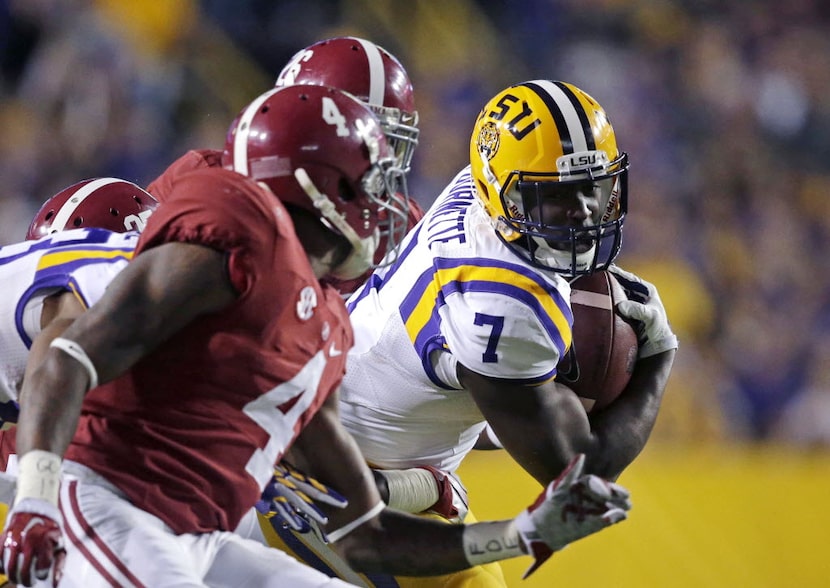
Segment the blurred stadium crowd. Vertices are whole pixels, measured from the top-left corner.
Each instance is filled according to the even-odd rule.
[[[733,2],[665,0],[538,0],[508,1],[280,0],[0,0],[0,244],[22,240],[27,224],[42,201],[65,186],[88,176],[115,175],[146,185],[176,157],[192,147],[222,148],[227,125],[243,105],[273,83],[273,78],[295,51],[317,40],[343,34],[367,37],[399,56],[414,81],[422,132],[409,190],[426,206],[468,158],[469,137],[477,112],[492,95],[511,83],[539,77],[573,82],[596,97],[610,114],[621,146],[631,156],[631,203],[620,264],[658,285],[681,345],[653,442],[781,441],[803,447],[830,446],[830,213],[830,4],[819,0]]]

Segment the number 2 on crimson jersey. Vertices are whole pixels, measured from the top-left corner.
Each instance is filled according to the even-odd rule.
[[[270,480],[278,457],[285,451],[295,434],[295,428],[300,418],[312,404],[317,394],[326,364],[326,356],[321,350],[290,380],[279,385],[245,405],[243,412],[269,434],[269,439],[265,447],[257,450],[246,463],[246,470],[262,487]],[[281,408],[290,401],[295,401],[286,409]]]

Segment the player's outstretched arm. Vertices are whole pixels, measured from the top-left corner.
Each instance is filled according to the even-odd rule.
[[[29,587],[36,579],[50,579],[57,585],[64,551],[61,544],[60,517],[57,508],[61,459],[75,431],[84,397],[88,390],[119,375],[163,341],[199,315],[217,310],[231,303],[237,295],[227,280],[225,254],[202,246],[182,243],[167,243],[140,255],[115,278],[99,302],[79,318],[52,342],[42,361],[25,379],[21,393],[21,410],[16,437],[20,457],[17,495],[0,542],[3,568],[12,581]]]
[[[316,459],[306,462],[309,474],[343,494],[350,502],[345,509],[330,513],[326,532],[335,549],[357,570],[363,572],[381,571],[392,574],[413,576],[443,574],[477,565],[529,554],[540,564],[555,550],[624,519],[630,504],[627,490],[593,476],[582,475],[584,456],[577,456],[562,475],[548,485],[534,504],[514,519],[463,525],[449,525],[387,508],[382,503],[371,473],[353,440],[340,423],[334,394],[299,436],[293,450]]]
[[[615,480],[622,472],[639,454],[647,443],[656,421],[666,385],[674,360],[675,350],[669,350],[647,358],[639,359],[629,382],[618,398],[604,409],[592,413],[589,417],[593,434],[598,440],[598,445],[607,449],[598,453],[592,463],[591,471],[608,479]]]
[[[530,554],[534,561],[525,576],[535,570],[555,552],[569,544],[625,519],[631,505],[627,490],[594,476],[583,476],[584,455],[579,454],[556,480],[547,485],[535,502],[514,519],[461,525],[448,525],[417,517],[389,508],[383,510],[378,516],[339,539],[336,546],[354,567],[364,572],[383,571],[409,576],[444,574],[474,566]]]

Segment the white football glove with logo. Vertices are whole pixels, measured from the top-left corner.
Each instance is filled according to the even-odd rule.
[[[585,459],[585,454],[578,454],[569,464],[556,480],[549,484],[530,507],[516,517],[515,523],[527,552],[536,559],[522,578],[527,577],[547,560],[555,552],[578,540],[626,519],[628,511],[631,507],[630,494],[625,488],[594,475],[582,475]]]
[[[608,271],[612,273],[623,288],[628,299],[617,303],[616,308],[622,316],[633,321],[638,338],[639,347],[638,358],[644,358],[653,356],[678,347],[678,339],[671,329],[666,312],[655,286],[630,272],[624,270],[613,264]]]
[[[24,498],[15,504],[8,514],[5,528],[0,538],[1,563],[0,572],[5,573],[9,580],[20,586],[57,586],[61,578],[66,555],[61,531],[62,517],[58,507],[50,501],[38,498]]]

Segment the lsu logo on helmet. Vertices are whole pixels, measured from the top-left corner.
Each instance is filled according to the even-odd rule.
[[[496,124],[491,121],[487,121],[482,125],[478,134],[477,145],[478,152],[490,160],[495,156],[498,151],[500,143],[499,133]]]

